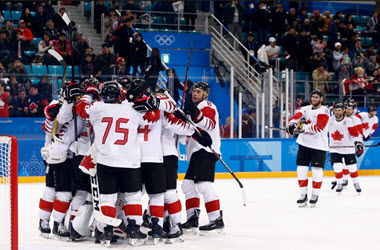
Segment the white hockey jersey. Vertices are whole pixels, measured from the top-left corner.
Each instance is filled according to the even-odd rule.
[[[140,168],[141,153],[138,141],[138,127],[141,125],[147,125],[148,123],[143,119],[143,115],[133,109],[133,103],[125,101],[120,104],[113,104],[101,102],[96,102],[92,104],[85,110],[89,117],[91,123],[94,129],[96,145],[98,152],[97,162],[110,167],[135,168]]]
[[[361,121],[363,125],[363,133],[364,137],[370,136],[374,133],[378,126],[378,117],[376,116],[372,116],[374,117],[370,118],[368,112],[361,112],[356,115]]]
[[[327,126],[329,119],[329,109],[324,106],[314,110],[312,105],[308,105],[303,107],[298,110],[294,116],[289,119],[289,124],[296,124],[303,118],[305,119],[307,124],[303,125],[304,133],[299,135],[296,142],[305,147],[325,151],[329,151],[328,142],[328,130]]]
[[[337,121],[335,117],[330,117],[329,122],[329,129],[330,149],[330,153],[349,154],[355,154],[355,147],[353,147],[355,142],[360,140],[361,135],[357,127],[354,123],[352,117],[344,117],[342,121]],[[335,146],[353,146],[350,148],[332,148]]]
[[[212,148],[219,154],[221,154],[220,150],[221,142],[220,134],[219,119],[219,115],[216,107],[211,101],[204,100],[198,104],[197,107],[203,114],[203,118],[200,122],[195,125],[201,128],[209,133],[212,139]],[[211,153],[212,152],[208,147],[204,147],[191,137],[187,136],[186,147],[187,161],[190,162],[191,157],[193,153],[203,149]]]

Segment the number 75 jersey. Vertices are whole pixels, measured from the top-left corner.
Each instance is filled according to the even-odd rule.
[[[141,153],[137,138],[138,129],[139,125],[146,125],[150,122],[145,121],[142,114],[133,109],[133,103],[125,101],[120,104],[115,104],[100,102],[95,102],[86,109],[86,113],[89,115],[89,119],[94,129],[96,146],[98,151],[98,163],[111,167],[134,168],[139,168],[140,166]]]

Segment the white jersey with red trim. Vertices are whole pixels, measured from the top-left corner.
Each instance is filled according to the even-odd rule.
[[[358,138],[357,138],[359,142],[363,142],[363,125],[361,121],[357,116],[353,115],[352,115],[349,117],[346,116],[346,118],[348,118],[352,119],[352,121],[357,130],[359,134]]]
[[[96,146],[98,153],[97,159],[98,163],[111,167],[132,168],[139,168],[141,160],[141,153],[138,141],[138,126],[147,124],[140,113],[133,109],[133,103],[125,101],[120,104],[113,104],[101,102],[96,102],[92,104],[87,108],[85,110],[94,129]]]
[[[299,135],[296,142],[303,146],[314,149],[325,151],[329,151],[328,142],[328,130],[327,126],[329,119],[329,110],[327,107],[323,106],[317,109],[313,109],[313,105],[305,106],[298,110],[294,116],[289,119],[289,124],[296,124],[303,118],[305,119],[307,124],[303,124],[304,133]]]
[[[191,135],[194,133],[194,129],[191,126],[180,119],[179,119],[172,113],[170,113],[164,112],[164,115],[162,121],[163,128],[162,129],[161,139],[163,154],[165,156],[174,155],[178,157],[179,155],[179,151],[177,147],[175,138],[175,134],[180,135]]]
[[[46,118],[42,126],[42,129],[45,133],[45,142],[44,147],[48,147],[52,142],[52,134],[53,132],[55,119],[52,118],[47,112],[48,108],[51,106],[59,104],[59,102],[58,100],[54,100],[50,102],[49,105],[45,107],[44,112]]]
[[[220,150],[221,142],[220,132],[219,119],[219,114],[216,107],[211,101],[204,100],[198,104],[197,107],[203,114],[203,119],[199,122],[194,125],[201,128],[209,133],[212,139],[212,148],[219,154],[221,154]],[[186,147],[187,161],[190,162],[191,157],[193,153],[203,149],[211,153],[212,152],[208,147],[204,147],[191,137],[187,136]],[[191,119],[191,117],[188,118]]]
[[[329,127],[330,149],[330,153],[349,154],[355,154],[355,148],[353,147],[355,142],[360,140],[360,133],[357,126],[356,127],[354,123],[352,118],[344,117],[341,121],[337,121],[335,117],[330,117],[329,122]],[[335,146],[353,146],[350,148],[332,148]]]
[[[361,112],[356,115],[361,121],[363,125],[363,133],[364,137],[370,136],[374,133],[378,126],[378,118],[377,116],[369,117],[369,113],[367,112]]]

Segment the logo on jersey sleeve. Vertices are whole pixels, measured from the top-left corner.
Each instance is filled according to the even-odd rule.
[[[344,137],[343,133],[342,135],[337,129],[335,132],[331,134],[332,138],[337,141],[341,141]]]

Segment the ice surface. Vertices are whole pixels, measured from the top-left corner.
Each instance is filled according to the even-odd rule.
[[[359,177],[363,192],[359,196],[354,189],[351,181],[341,196],[330,190],[332,178],[325,178],[316,208],[299,208],[296,203],[299,196],[297,181],[295,178],[269,179],[241,179],[246,189],[248,202],[247,206],[243,208],[240,190],[235,180],[216,180],[215,186],[220,195],[226,228],[225,229],[226,235],[197,236],[189,234],[184,235],[185,242],[171,245],[163,244],[138,247],[138,249],[234,249],[255,249],[259,250],[274,249],[304,250],[349,249],[380,249],[379,229],[380,225],[380,177]],[[19,225],[20,249],[56,250],[61,249],[104,249],[104,247],[94,244],[92,239],[82,242],[64,242],[53,239],[45,239],[39,236],[38,227],[38,206],[44,183],[36,184],[19,184]],[[109,249],[118,249],[133,248],[124,241],[113,246]],[[209,223],[203,206],[202,205],[201,224]],[[183,207],[184,203],[183,195],[179,191]],[[185,212],[181,216],[185,221]]]

